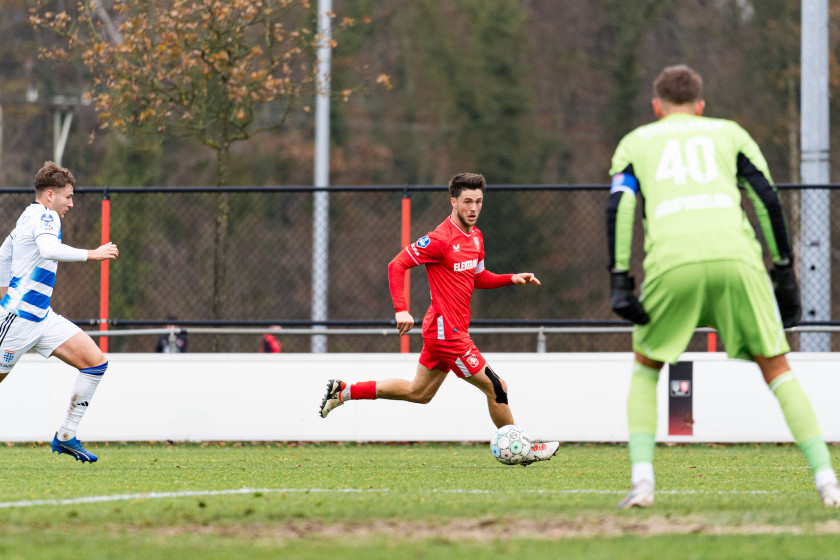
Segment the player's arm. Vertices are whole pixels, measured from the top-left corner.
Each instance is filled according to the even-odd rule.
[[[785,221],[780,197],[768,170],[766,162],[754,142],[750,141],[738,155],[737,160],[737,169],[738,177],[753,205],[765,238],[773,262],[777,264],[787,264],[791,262],[793,254],[788,230]]]
[[[440,237],[437,232],[433,231],[407,246],[388,265],[389,285],[395,311],[395,317],[400,334],[406,334],[414,325],[414,319],[408,311],[408,304],[405,298],[405,274],[408,269],[424,264],[438,262],[446,244],[445,240]]]
[[[496,274],[484,268],[484,262],[482,259],[478,264],[475,275],[475,288],[480,289],[493,289],[514,284],[513,280],[514,274]]]
[[[6,293],[11,280],[11,270],[13,251],[13,239],[14,231],[9,236],[8,235],[1,246],[0,244],[0,298],[2,298]]]
[[[397,328],[401,334],[405,334],[413,328],[414,324],[414,318],[408,311],[408,305],[405,296],[405,280],[406,272],[411,268],[420,264],[412,258],[408,251],[411,250],[410,246],[398,254],[388,265],[389,288],[394,306]]]
[[[744,132],[746,139],[737,159],[737,169],[738,177],[753,205],[765,238],[774,266],[772,273],[775,294],[784,327],[788,328],[796,325],[801,319],[801,299],[793,264],[793,255],[788,229],[786,225],[780,197],[770,175],[767,164],[756,143]]]
[[[533,273],[527,272],[512,274],[497,274],[483,268],[483,261],[480,263],[481,271],[475,274],[475,288],[480,289],[493,289],[511,285],[518,285],[533,284],[540,285],[541,283]]]
[[[36,236],[36,242],[40,254],[42,258],[61,262],[80,262],[90,260],[102,261],[108,259],[116,259],[119,253],[116,245],[109,242],[93,250],[79,249],[61,243],[57,236],[47,233]]]
[[[649,318],[642,305],[634,294],[635,282],[629,275],[633,228],[639,183],[634,173],[632,164],[617,163],[614,158],[613,167],[613,174],[606,212],[607,239],[609,252],[609,268],[611,275],[611,294],[610,299],[611,307],[616,314],[635,323],[642,324],[649,322]]]
[[[628,271],[630,267],[631,250],[633,234],[633,229],[639,184],[633,172],[633,167],[630,163],[619,172],[613,175],[606,211],[607,238],[609,251],[609,267],[611,271]]]
[[[485,264],[485,255],[483,247],[480,250],[478,261],[475,269],[474,288],[479,289],[493,289],[511,285],[522,285],[532,283],[537,285],[541,284],[534,274],[529,272],[514,274],[496,274],[486,269]]]

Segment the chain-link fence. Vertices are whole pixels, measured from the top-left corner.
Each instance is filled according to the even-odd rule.
[[[92,249],[100,244],[103,195],[110,197],[110,237],[120,248],[120,258],[110,266],[109,328],[174,325],[311,326],[313,266],[313,188],[258,187],[252,188],[78,188],[74,207],[61,223],[64,243]],[[485,235],[487,269],[498,273],[534,271],[543,285],[476,291],[473,300],[473,325],[585,326],[622,324],[609,308],[605,223],[606,185],[503,185],[489,187],[478,226]],[[329,187],[329,240],[327,258],[329,326],[393,326],[393,310],[388,290],[387,264],[402,248],[403,198],[410,196],[411,241],[434,229],[450,212],[448,192],[441,186]],[[831,281],[831,270],[840,264],[840,225],[826,221],[809,225],[807,247],[822,243],[829,247],[828,260],[800,259],[801,271],[810,280],[802,282],[830,298],[830,305],[809,309],[807,301],[824,301],[806,294],[805,323],[824,324],[840,316],[840,296]],[[65,263],[60,266],[53,302],[54,310],[81,324],[95,326],[99,318],[100,265],[91,263]],[[546,341],[547,351],[630,351],[628,334],[551,334]],[[378,336],[328,337],[330,352],[394,352],[400,349],[399,338]],[[810,213],[798,186],[783,186],[786,209],[798,260],[803,253],[801,231]],[[189,351],[259,351],[260,335],[213,339],[209,336],[191,337]],[[29,189],[0,189],[0,231],[7,234],[33,195]],[[484,351],[534,351],[536,344],[534,335],[475,334],[474,339]],[[430,302],[425,272],[416,268],[410,275],[411,313],[421,320]],[[835,350],[840,340],[835,335],[791,334],[794,350]],[[148,337],[113,337],[109,351],[152,351],[157,341]],[[641,279],[642,229],[637,219],[632,272]],[[284,351],[309,352],[309,337],[281,337]],[[808,190],[825,194],[819,201],[833,210],[840,202],[834,185]],[[707,334],[697,334],[688,350],[707,350]],[[828,337],[808,348],[806,337]],[[420,339],[414,336],[410,350],[419,351]]]

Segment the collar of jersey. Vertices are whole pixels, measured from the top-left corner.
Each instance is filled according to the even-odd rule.
[[[450,221],[451,225],[457,229],[460,233],[467,237],[471,237],[473,233],[473,232],[468,233],[463,230],[457,223],[456,224],[450,215],[447,219]],[[473,229],[474,231],[475,227],[474,225]]]

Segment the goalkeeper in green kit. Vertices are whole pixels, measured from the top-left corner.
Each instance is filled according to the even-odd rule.
[[[795,325],[801,317],[800,297],[793,267],[793,256],[780,198],[758,146],[744,129],[733,121],[703,117],[702,78],[686,65],[666,67],[654,82],[653,109],[658,121],[635,129],[620,141],[611,164],[612,185],[606,211],[611,279],[611,307],[620,316],[635,323],[632,339],[635,356],[628,402],[629,448],[632,470],[631,491],[618,508],[653,506],[655,486],[653,464],[656,427],[656,385],[663,363],[676,363],[698,326],[712,325],[719,333],[729,357],[756,361],[771,391],[775,394],[794,438],[814,474],[817,489],[826,506],[840,506],[840,488],[812,408],[785,357],[790,349],[783,328]],[[640,194],[643,201],[645,275],[641,298],[635,297],[633,279],[628,275],[635,208]],[[772,283],[765,270],[761,247],[740,203],[739,186],[745,190],[755,209],[773,262]]]

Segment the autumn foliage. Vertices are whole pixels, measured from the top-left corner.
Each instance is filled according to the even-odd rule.
[[[216,185],[227,185],[231,144],[261,132],[279,130],[294,107],[306,109],[305,102],[314,98],[319,86],[316,51],[323,43],[333,49],[337,44],[330,34],[319,34],[318,19],[308,0],[117,0],[111,13],[95,0],[78,2],[75,13],[44,11],[40,5],[31,12],[30,21],[34,27],[52,31],[65,41],[59,48],[41,48],[40,56],[57,62],[79,57],[92,73],[93,97],[101,126],[130,134],[144,133],[194,137],[216,152]],[[213,317],[219,318],[225,315],[227,286],[227,251],[230,208],[227,193],[217,194],[214,236],[214,277]],[[356,24],[352,18],[343,18],[337,27],[348,27]],[[347,89],[340,94],[346,98],[350,93]]]
[[[41,48],[41,57],[57,61],[80,57],[92,74],[93,96],[101,127],[129,133],[144,132],[177,136],[193,136],[219,153],[218,184],[226,184],[226,158],[230,144],[264,131],[278,130],[294,107],[306,110],[318,87],[315,51],[320,40],[316,14],[308,0],[202,0],[132,1],[118,0],[109,14],[95,1],[80,1],[74,13],[44,11],[39,5],[29,17],[33,26],[53,32],[65,40],[59,48]],[[358,22],[350,18],[341,18],[336,27],[351,27]],[[337,42],[330,37],[327,43],[334,48]]]

